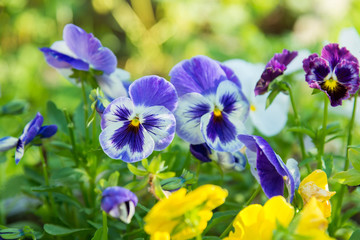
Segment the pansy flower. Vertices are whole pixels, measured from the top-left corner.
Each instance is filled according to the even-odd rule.
[[[313,196],[318,202],[318,204],[322,211],[325,217],[331,217],[331,209],[330,198],[336,193],[329,190],[326,173],[324,171],[317,169],[310,174],[301,181],[299,188],[299,192],[302,198],[305,205],[309,202]]]
[[[240,59],[234,59],[224,62],[225,65],[232,69],[241,82],[243,92],[247,98],[250,104],[249,119],[247,123],[250,127],[256,127],[260,132],[266,136],[272,136],[278,134],[286,125],[290,102],[289,97],[282,93],[279,93],[270,106],[266,109],[266,102],[270,93],[264,93],[263,95],[255,96],[254,89],[259,77],[264,68],[264,64],[253,64]]]
[[[16,147],[15,160],[16,164],[18,164],[24,154],[25,146],[38,137],[39,139],[45,138],[49,138],[54,135],[57,131],[57,125],[50,125],[42,126],[43,122],[43,116],[39,113],[37,113],[34,119],[27,124],[24,129],[22,134],[19,138],[9,137],[5,137],[0,139],[0,151],[6,151],[12,148]],[[38,143],[33,143],[36,144]]]
[[[90,68],[103,72],[103,74],[95,76],[98,84],[107,96],[113,99],[122,96],[127,96],[123,83],[123,79],[129,79],[129,75],[126,71],[116,68],[117,64],[117,60],[115,55],[110,49],[103,47],[101,43],[92,33],[88,33],[76,25],[68,24],[64,27],[63,34],[63,41],[56,41],[50,48],[44,47],[40,49],[43,53],[48,64],[56,69],[69,80],[73,82],[70,77],[73,69],[84,71],[89,71]]]
[[[175,113],[177,124],[176,132],[184,140],[192,144],[199,144],[206,143],[209,147],[218,151],[227,152],[234,152],[240,149],[243,145],[236,137],[238,134],[245,133],[245,129],[244,122],[247,117],[249,109],[249,104],[242,92],[240,83],[233,71],[227,67],[205,56],[198,56],[189,60],[185,60],[177,64],[170,72],[171,80],[177,90],[179,97],[179,105]]]
[[[117,187],[109,187],[104,190],[102,194],[101,204],[101,208],[107,213],[114,218],[118,218],[124,222],[124,223],[129,224],[132,218],[135,213],[135,208],[138,202],[138,198],[134,193],[127,189],[121,187],[115,186]]]
[[[265,66],[265,69],[262,74],[259,81],[256,84],[254,92],[255,92],[255,95],[261,95],[267,92],[269,86],[271,82],[279,76],[283,74],[286,69],[288,64],[296,57],[298,53],[295,51],[289,51],[285,48],[282,53],[276,53]]]
[[[246,165],[246,159],[244,155],[239,151],[233,153],[225,152],[218,152],[212,149],[205,143],[202,144],[196,144],[198,145],[191,144],[190,146],[190,150],[191,154],[202,162],[209,162],[214,161],[218,163],[226,169],[232,169],[238,171],[243,171]]]
[[[296,187],[299,185],[299,170],[297,166],[297,161],[289,159],[287,165],[285,165],[279,156],[275,153],[271,147],[261,136],[242,135],[238,135],[239,140],[243,142],[247,148],[246,150],[246,154],[252,173],[260,184],[265,194],[269,198],[279,195],[284,195],[284,183],[287,187],[289,196],[288,199],[290,203],[293,199]]]
[[[144,218],[145,223],[144,230],[151,236],[150,239],[167,239],[180,240],[191,239],[197,236],[200,236],[206,227],[208,222],[213,216],[212,210],[224,203],[228,193],[226,190],[218,186],[207,184],[197,188],[188,194],[186,189],[182,188],[170,195],[169,198],[165,198],[156,203]]]
[[[303,67],[306,73],[306,80],[310,87],[313,88],[319,89],[327,94],[330,100],[331,106],[335,107],[342,104],[342,100],[348,99],[351,94],[355,94],[359,87],[360,82],[359,77],[359,66],[358,61],[345,47],[339,48],[338,44],[327,44],[323,49],[320,58],[316,53],[311,55],[303,61]]]
[[[149,156],[154,150],[159,151],[164,149],[169,145],[173,138],[175,133],[175,118],[172,112],[176,109],[177,103],[177,96],[176,91],[173,85],[164,79],[157,76],[145,76],[133,82],[129,88],[129,94],[130,98],[120,97],[111,102],[106,108],[103,113],[101,123],[102,132],[99,137],[100,143],[105,153],[110,157],[114,159],[120,159],[126,162],[134,162],[139,161]]]

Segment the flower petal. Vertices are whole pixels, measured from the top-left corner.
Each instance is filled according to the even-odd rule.
[[[74,68],[80,70],[87,71],[89,68],[89,64],[79,59],[74,58],[56,51],[50,48],[47,48],[43,47],[45,48],[40,48],[40,49],[44,54],[46,62],[51,66],[55,68]]]
[[[359,66],[358,64],[354,62],[350,62],[346,60],[341,60],[339,64],[335,67],[335,71],[334,71],[338,81],[349,89],[349,93],[352,94],[356,93],[359,87],[360,82],[359,81]]]
[[[346,60],[358,63],[358,60],[344,47],[343,47],[340,49],[338,44],[337,43],[333,43],[327,45],[323,48],[321,53],[321,57],[327,60],[329,63],[331,69],[334,70],[335,66],[342,60]]]
[[[16,146],[15,159],[15,163],[18,164],[22,157],[23,157],[25,148],[25,142],[20,139],[19,139],[17,144]]]
[[[359,45],[360,47],[360,38],[359,34],[355,28],[351,27],[351,28],[342,29],[340,32],[339,37],[339,42],[341,46],[345,47],[358,59],[360,59],[360,50]]]
[[[226,64],[219,63],[220,66],[226,75],[227,79],[228,80],[232,82],[237,85],[237,86],[240,90],[242,87],[241,83],[238,77],[235,73],[235,71],[231,68],[225,65]]]
[[[320,89],[319,84],[318,82],[322,82],[328,75],[331,71],[329,64],[327,61],[321,58],[312,56],[308,57],[310,58],[304,59],[303,64],[304,69],[306,72],[306,80],[311,88],[316,88]]]
[[[194,92],[202,94],[213,93],[215,92],[217,87],[220,82],[227,79],[227,77],[225,73],[218,63],[210,58],[205,56],[197,56],[188,60],[184,60],[179,63],[173,67],[169,74],[171,77],[171,82],[175,87],[179,96],[180,97],[185,94]]]
[[[204,144],[190,144],[190,151],[194,157],[198,159],[203,162],[211,162],[212,160],[210,157],[210,156],[212,153],[212,151],[206,143],[202,143]]]
[[[36,136],[40,130],[43,122],[43,118],[41,114],[39,113],[38,112],[34,119],[27,124],[24,129],[22,134],[19,139],[20,141],[21,139],[21,144],[23,144],[25,145],[32,141]]]
[[[41,137],[39,138],[49,138],[53,136],[55,133],[56,135],[57,129],[58,129],[56,125],[45,125],[47,126],[42,126],[39,131],[37,135]]]
[[[113,72],[110,75],[104,74],[96,77],[97,82],[101,89],[109,100],[111,101],[116,98],[121,97],[128,97],[128,94],[126,89],[123,84],[124,81],[128,81],[130,78],[130,74],[126,71],[122,69],[118,68]]]
[[[153,152],[154,148],[154,141],[149,134],[141,124],[137,127],[133,127],[130,121],[123,121],[108,126],[102,131],[99,137],[100,144],[106,154],[110,157],[114,159],[120,159],[125,162],[135,162],[140,161],[149,156]]]
[[[63,34],[63,38],[70,50],[74,53],[81,59],[87,62],[93,66],[96,70],[100,70],[107,74],[111,74],[116,68],[117,64],[117,60],[114,54],[107,48],[102,46],[99,40],[90,33],[89,34],[79,27],[72,24],[67,24],[64,28]]]
[[[3,152],[15,147],[17,145],[18,141],[18,139],[14,137],[8,136],[6,137],[0,138],[0,152]]]
[[[176,132],[179,136],[179,137],[188,142],[192,144],[200,144],[205,142],[200,130],[200,123],[201,117],[205,114],[210,112],[213,106],[207,98],[198,93],[189,93],[182,96],[179,100],[179,104],[174,114],[176,118]]]
[[[130,85],[129,90],[129,94],[135,106],[144,106],[148,107],[155,106],[163,106],[173,112],[176,109],[178,100],[176,91],[174,86],[163,78],[154,75],[152,76],[146,76],[139,79],[135,81]]]
[[[103,129],[112,124],[119,122],[127,121],[131,119],[135,116],[134,113],[134,107],[132,102],[129,98],[123,97],[119,97],[111,102],[106,108],[103,113],[101,121],[101,128]]]
[[[154,106],[152,107],[148,107],[142,110],[141,109],[140,121],[142,125],[146,130],[150,136],[151,136],[155,143],[154,150],[159,151],[164,149],[170,144],[174,137],[175,133],[175,123],[176,123],[174,115],[166,108],[162,106]],[[135,111],[138,111],[137,107]]]
[[[286,167],[287,167],[294,180],[294,183],[295,189],[298,189],[300,184],[300,174],[299,170],[298,163],[295,159],[291,158],[289,159],[288,159],[286,163]]]

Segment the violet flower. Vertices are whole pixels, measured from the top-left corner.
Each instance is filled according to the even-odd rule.
[[[287,165],[285,165],[279,156],[275,153],[271,147],[261,136],[239,135],[238,138],[244,143],[247,148],[246,151],[246,155],[251,168],[251,172],[260,184],[265,194],[269,198],[279,195],[284,195],[284,183],[287,187],[289,195],[288,199],[290,203],[293,199],[296,187],[299,185],[300,177],[296,161],[289,159]]]
[[[129,88],[129,94],[130,98],[120,97],[111,102],[106,108],[102,115],[101,125],[102,131],[99,137],[101,146],[106,154],[113,159],[120,159],[126,162],[134,162],[139,161],[149,156],[154,150],[159,151],[165,149],[170,143],[174,137],[175,131],[175,118],[173,112],[177,106],[177,95],[174,86],[169,82],[164,79],[157,76],[145,76],[133,82]]]
[[[135,208],[138,202],[138,198],[134,193],[127,189],[121,187],[115,186],[117,187],[109,187],[104,190],[102,194],[101,204],[101,208],[112,217],[117,218],[123,221],[124,223],[129,224],[132,218],[135,213]]]
[[[231,69],[205,56],[197,56],[189,60],[185,60],[174,66],[170,73],[171,81],[174,85],[179,96],[179,105],[175,113],[177,124],[176,131],[179,137],[192,144],[199,144],[206,143],[209,147],[218,151],[227,152],[234,152],[240,149],[244,145],[235,137],[239,134],[246,132],[244,123],[248,115],[249,109],[249,104],[241,90],[241,84]]]
[[[38,137],[39,139],[45,138],[49,138],[54,135],[57,131],[57,125],[50,125],[42,126],[43,120],[43,116],[38,112],[34,119],[27,124],[24,129],[22,134],[19,138],[9,137],[5,137],[0,139],[0,152],[9,150],[10,149],[16,147],[15,158],[15,163],[18,164],[24,154],[25,146]],[[35,146],[38,143],[34,143]]]
[[[342,100],[350,98],[350,94],[355,94],[359,88],[360,83],[359,76],[359,66],[358,61],[345,47],[339,48],[339,44],[333,43],[325,46],[323,49],[320,57],[315,53],[311,55],[303,61],[303,67],[306,73],[306,81],[311,88],[319,89],[327,94],[330,100],[331,106],[336,107],[334,106],[342,105]]]
[[[260,79],[256,84],[254,92],[255,92],[255,95],[261,95],[267,92],[270,83],[279,76],[283,74],[286,69],[288,64],[296,57],[298,53],[295,51],[291,52],[286,49],[284,49],[282,53],[276,53],[273,58],[269,61],[265,67],[265,69],[262,74]]]

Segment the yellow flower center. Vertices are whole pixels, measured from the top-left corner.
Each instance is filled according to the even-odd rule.
[[[214,116],[217,117],[221,117],[222,116],[222,112],[217,108],[215,108],[213,114],[214,112]]]
[[[131,125],[135,127],[138,127],[140,124],[140,122],[138,118],[133,118],[135,119],[131,120]]]
[[[332,91],[337,88],[338,84],[337,81],[332,78],[329,79],[324,82],[324,88],[328,89],[328,90]]]
[[[250,107],[251,112],[252,111],[256,111],[256,107],[255,106],[251,104]]]

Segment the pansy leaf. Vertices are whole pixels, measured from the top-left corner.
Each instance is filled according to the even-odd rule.
[[[356,240],[360,239],[360,229],[359,229],[355,231],[354,231],[349,240]]]
[[[139,169],[131,164],[129,163],[128,162],[127,166],[130,172],[137,176],[146,176],[148,174],[147,171]]]
[[[154,178],[153,182],[156,196],[160,198],[161,199],[165,198],[166,197],[161,187],[160,180],[158,178]]]
[[[175,177],[176,173],[175,175],[175,172],[166,172],[164,173],[158,173],[156,176],[160,179],[165,179]]]
[[[143,159],[141,162],[143,166],[147,171],[149,167],[148,160],[147,159]]]
[[[304,127],[290,127],[292,128],[288,128],[287,130],[293,132],[302,133],[307,135],[311,138],[314,139],[316,136],[315,132],[311,129]]]
[[[267,109],[272,103],[276,97],[281,91],[281,89],[277,88],[273,90],[272,90],[266,100],[266,105],[265,109]]]
[[[91,239],[92,240],[102,240],[103,238],[102,239],[103,231],[103,227],[99,227],[101,228],[98,228],[94,235]]]
[[[146,177],[144,178],[140,181],[132,182],[134,183],[136,183],[131,186],[131,191],[138,191],[146,187],[149,181],[149,179],[150,178]]]
[[[312,95],[319,94],[317,93],[323,92],[321,90],[314,88],[311,94]]]
[[[360,171],[360,152],[354,149],[348,149],[349,153],[349,158],[353,166],[356,170]]]
[[[47,104],[47,115],[50,122],[51,123],[55,124],[58,126],[59,130],[66,134],[68,134],[68,130],[67,123],[64,113],[60,110],[57,107],[52,101],[48,101]]]
[[[115,186],[119,185],[118,184],[118,181],[120,174],[118,171],[116,171],[110,175],[108,181],[108,187]]]
[[[93,229],[88,228],[84,228],[72,229],[57,225],[51,224],[45,224],[44,226],[44,230],[49,234],[55,236],[62,236],[72,234],[83,231],[89,231]]]
[[[326,155],[323,159],[322,157],[323,162],[322,160],[322,167],[328,178],[330,177],[332,173],[334,160],[333,161],[333,156],[331,155]]]
[[[359,171],[355,169],[350,169],[350,170],[338,172],[333,177],[333,179],[342,184],[345,184],[351,186],[355,186],[360,185],[360,171]]]

